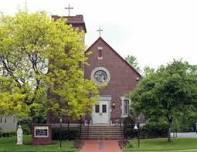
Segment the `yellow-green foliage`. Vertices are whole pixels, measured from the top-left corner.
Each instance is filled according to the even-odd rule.
[[[86,61],[84,54],[83,33],[73,29],[70,25],[65,24],[65,20],[61,19],[57,21],[53,21],[47,14],[42,12],[31,13],[20,11],[14,16],[9,16],[1,15],[0,20],[0,81],[1,85],[0,90],[0,114],[17,114],[22,117],[33,111],[35,113],[40,111],[40,109],[44,108],[46,112],[51,111],[58,115],[56,116],[68,115],[76,118],[90,111],[95,101],[93,97],[97,95],[97,87],[89,80],[84,80],[83,67]]]

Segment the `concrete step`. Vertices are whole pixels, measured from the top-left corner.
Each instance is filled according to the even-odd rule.
[[[114,129],[108,128],[82,128],[82,130],[113,130],[111,131],[116,130],[122,130],[124,129],[118,128],[112,128]]]
[[[100,132],[98,133],[103,132],[122,132],[122,130],[81,130],[81,132]]]
[[[104,134],[106,135],[101,135],[91,134],[87,135],[89,134],[84,134],[80,136],[83,137],[91,137],[89,136],[94,137],[94,136],[97,137],[102,137],[109,136],[113,137],[111,136],[118,137],[123,136],[121,134],[117,135],[113,135],[107,134],[109,135]]]
[[[101,134],[97,133],[81,133],[81,136],[85,136],[89,135],[89,136],[93,135],[98,136],[103,136],[107,135],[112,136],[121,136],[123,134],[121,133],[107,133],[103,134],[99,133]]]
[[[121,139],[123,135],[123,129],[119,126],[88,126],[84,127],[83,127],[81,131],[81,139]]]
[[[97,140],[98,139],[102,139],[115,140],[119,140],[123,138],[123,136],[106,136],[102,137],[94,136],[82,136],[81,139],[93,139]]]

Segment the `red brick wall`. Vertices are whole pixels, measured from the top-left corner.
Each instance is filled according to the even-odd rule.
[[[61,18],[64,18],[68,24],[73,25],[71,26],[80,30],[80,31],[84,31],[86,34],[86,28],[84,20],[83,15],[69,16],[63,16],[53,15],[51,16],[55,21]]]
[[[120,97],[123,96],[127,95],[129,92],[135,88],[138,81],[137,82],[137,77],[140,77],[140,75],[123,60],[102,38],[99,38],[86,52],[86,53],[93,52],[88,57],[88,61],[89,65],[85,67],[85,78],[86,78],[90,79],[92,70],[96,67],[105,67],[110,73],[110,81],[107,86],[103,89],[99,91],[101,96],[106,95],[111,95],[113,103],[114,101],[116,105],[111,114],[112,118],[119,118],[121,115],[121,101]],[[103,52],[102,50],[103,58],[104,59],[98,59],[98,51],[97,47],[103,47]]]

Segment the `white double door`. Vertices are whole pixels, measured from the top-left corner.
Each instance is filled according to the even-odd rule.
[[[110,102],[108,101],[99,101],[96,103],[97,104],[93,106],[92,118],[93,124],[109,124],[110,120]]]

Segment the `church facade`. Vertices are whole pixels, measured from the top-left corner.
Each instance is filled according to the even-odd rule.
[[[102,37],[99,37],[85,52],[86,57],[87,55],[88,61],[87,59],[88,64],[84,68],[84,74],[85,78],[91,80],[99,86],[99,98],[96,104],[93,106],[90,122],[91,125],[111,125],[119,122],[123,118],[127,117],[129,113],[129,105],[131,101],[129,100],[128,96],[131,91],[134,90],[140,78],[140,74],[119,55]],[[78,15],[76,16],[63,16],[68,24],[69,24],[75,28],[86,33],[86,28],[84,20],[82,15]],[[63,17],[59,16],[51,16],[55,20]]]
[[[92,119],[91,124],[113,124],[119,122],[123,118],[127,117],[129,113],[129,107],[130,101],[128,97],[129,93],[135,88],[140,78],[140,74],[121,57],[103,38],[99,37],[85,52],[88,56],[88,66],[86,66],[84,71],[86,79],[90,79],[100,87],[100,96],[99,100],[93,108],[92,116],[91,114]]]

